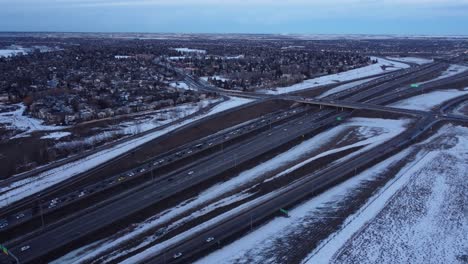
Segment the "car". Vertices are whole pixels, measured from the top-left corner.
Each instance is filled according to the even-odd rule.
[[[2,220],[1,222],[0,220],[0,229],[2,229],[8,226],[8,222],[6,220]]]
[[[145,172],[147,170],[144,168],[142,168],[138,171],[141,173]]]
[[[78,196],[79,197],[81,197],[85,195],[86,193],[83,191],[81,191]]]
[[[125,178],[125,177],[122,176],[118,178],[119,183],[120,182],[126,179]]]
[[[214,239],[214,237],[208,237],[206,240],[207,243],[212,242]]]
[[[190,154],[194,151],[190,150],[186,153]]]
[[[180,252],[176,253],[173,255],[174,260],[175,259],[176,259],[182,256],[182,253]]]
[[[188,175],[192,175],[194,172],[195,171],[190,171],[189,170]]]
[[[19,219],[24,217],[26,215],[24,213],[20,213],[16,215],[16,219]]]
[[[21,247],[21,251],[25,251],[31,248],[30,247],[29,245],[24,245],[26,246]]]
[[[131,177],[135,175],[135,173],[134,172],[130,172],[126,174],[128,175],[126,176]]]

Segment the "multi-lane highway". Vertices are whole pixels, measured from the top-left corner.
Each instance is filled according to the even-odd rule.
[[[277,191],[260,198],[250,206],[244,209],[230,215],[227,219],[214,223],[199,231],[188,238],[173,244],[162,252],[155,254],[144,263],[186,263],[192,258],[201,252],[210,248],[216,248],[220,241],[228,240],[229,237],[239,232],[248,230],[252,226],[262,222],[267,218],[278,214],[280,208],[288,208],[309,195],[344,180],[355,172],[364,168],[407,145],[413,140],[427,131],[436,121],[429,116],[420,120],[414,127],[418,129],[411,129],[371,150],[367,151],[348,161],[331,166],[321,171],[310,174],[291,184]]]
[[[159,174],[159,170],[165,166],[175,163],[183,159],[222,145],[226,147],[234,140],[248,135],[257,133],[279,123],[283,122],[287,119],[296,116],[300,116],[304,114],[309,110],[305,107],[298,107],[285,111],[279,111],[268,114],[261,117],[244,123],[240,125],[192,142],[183,146],[169,151],[148,161],[144,164],[140,166],[105,179],[85,185],[74,185],[77,189],[71,192],[67,191],[60,191],[73,184],[74,182],[57,186],[53,189],[46,192],[41,193],[40,199],[36,197],[32,197],[22,200],[20,204],[5,208],[0,215],[0,222],[5,223],[0,230],[4,232],[8,229],[23,223],[36,216],[39,225],[47,214],[55,211],[75,202],[79,202],[84,206],[83,200],[94,194],[122,185],[146,175],[147,176],[151,175],[151,180]],[[49,216],[46,220],[50,221]],[[17,231],[16,236],[20,233]]]
[[[143,165],[98,181],[81,185],[71,182],[69,186],[77,186],[74,191],[62,194],[58,188],[43,196],[40,203],[33,196],[0,213],[0,221],[4,234],[33,221],[40,222],[42,217],[62,210],[65,214],[42,228],[16,236],[12,236],[6,244],[22,263],[41,263],[51,260],[83,242],[93,242],[92,236],[116,224],[126,224],[142,211],[154,206],[160,206],[163,201],[203,183],[216,182],[219,176],[231,173],[248,161],[259,160],[264,155],[278,149],[292,141],[305,135],[312,135],[339,122],[356,110],[364,110],[408,116],[417,121],[408,130],[385,143],[346,162],[334,165],[308,175],[282,188],[254,201],[243,209],[231,212],[230,216],[176,243],[149,259],[148,263],[185,263],[224,240],[242,232],[276,214],[279,209],[293,206],[305,197],[345,179],[354,171],[363,169],[407,146],[439,122],[454,121],[468,121],[466,117],[442,113],[393,108],[384,105],[415,94],[414,88],[406,87],[409,82],[439,73],[448,66],[444,63],[437,62],[394,72],[344,91],[319,99],[304,98],[296,95],[272,95],[244,93],[243,96],[256,99],[272,98],[293,101],[302,106],[284,111],[272,113],[192,142],[146,161]],[[175,68],[175,70],[184,76],[187,83],[201,90],[220,93],[226,96],[234,94],[214,87]],[[468,78],[464,73],[452,77],[423,84],[418,92],[425,91]],[[93,195],[101,194],[118,186],[127,186],[97,202],[92,200]],[[66,212],[67,206],[82,203],[84,208],[76,212]],[[171,164],[181,164],[166,171],[161,169]],[[450,101],[450,107],[460,103],[460,99]],[[133,185],[126,185],[131,182],[138,182]]]
[[[41,261],[41,257],[51,254],[70,243],[95,232],[111,224],[127,218],[148,207],[191,187],[213,178],[228,170],[271,151],[294,139],[337,121],[337,117],[346,117],[349,113],[328,110],[324,110],[317,113],[294,118],[286,123],[274,127],[261,133],[256,137],[224,149],[222,153],[215,153],[195,163],[183,167],[174,172],[164,176],[153,182],[148,183],[137,191],[126,192],[114,198],[106,204],[94,210],[86,210],[86,213],[72,219],[58,226],[47,227],[36,234],[30,239],[26,239],[20,243],[12,246],[12,251],[21,257],[24,262],[33,261]],[[21,248],[26,245],[30,248],[26,251],[21,253]],[[53,238],[45,245],[41,242],[48,238]]]

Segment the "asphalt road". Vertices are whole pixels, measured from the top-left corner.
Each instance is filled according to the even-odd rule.
[[[216,247],[218,242],[225,240],[234,234],[243,230],[249,230],[249,227],[263,221],[267,218],[278,213],[280,208],[287,208],[313,193],[343,180],[354,171],[372,164],[381,158],[404,147],[420,135],[424,133],[437,122],[430,115],[418,121],[414,129],[409,130],[373,149],[343,163],[337,164],[316,173],[310,174],[280,190],[267,195],[256,204],[245,209],[231,214],[231,216],[225,220],[208,226],[190,237],[174,244],[163,252],[157,253],[143,263],[186,263],[195,255],[212,247]],[[215,238],[211,241],[207,243],[207,238]],[[182,254],[176,258],[178,254]]]
[[[124,184],[129,181],[148,174],[170,164],[182,159],[196,154],[207,149],[217,147],[221,145],[228,145],[229,142],[244,135],[253,133],[280,122],[293,116],[302,115],[306,112],[306,107],[298,107],[293,109],[275,112],[220,132],[190,143],[170,151],[152,159],[145,164],[109,178],[104,179],[84,186],[76,185],[76,190],[71,192],[61,193],[53,190],[59,188],[64,188],[63,184],[45,192],[41,192],[41,197],[37,197],[31,196],[10,207],[3,208],[0,214],[0,223],[7,223],[8,225],[0,229],[0,234],[8,229],[32,220],[36,216],[36,221],[40,221],[49,214],[74,202],[80,202],[84,199],[90,196],[108,189]],[[44,201],[38,205],[39,200]]]
[[[333,110],[325,110],[313,115],[309,115],[292,120],[275,128],[271,131],[266,131],[247,142],[243,142],[225,149],[223,154],[215,156],[205,161],[182,168],[177,172],[161,180],[150,184],[137,192],[130,193],[123,199],[119,199],[89,212],[82,216],[50,230],[47,228],[42,232],[30,239],[19,244],[9,245],[13,253],[24,263],[40,263],[40,257],[48,254],[76,240],[101,229],[119,220],[125,219],[129,216],[195,185],[208,180],[227,170],[270,151],[294,139],[330,123],[336,122],[336,116],[347,116],[348,112],[335,114]],[[28,250],[22,252],[20,248],[26,245],[30,246]]]

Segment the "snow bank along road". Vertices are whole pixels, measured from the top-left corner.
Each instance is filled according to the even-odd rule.
[[[332,164],[322,170],[308,174],[298,180],[283,186],[278,186],[276,190],[243,204],[241,210],[230,211],[203,222],[194,233],[169,243],[159,243],[157,249],[149,247],[140,254],[133,253],[126,255],[122,252],[120,261],[127,258],[128,263],[147,261],[152,263],[181,262],[192,260],[197,254],[216,248],[217,242],[240,234],[250,226],[258,224],[275,215],[279,208],[292,207],[310,195],[328,188],[398,151],[408,147],[437,123],[451,120],[449,116],[438,119],[437,114],[419,110],[389,108],[381,104],[401,100],[401,93],[412,90],[406,84],[414,76],[422,78],[443,70],[446,64],[434,62],[408,69],[397,70],[384,77],[373,79],[369,82],[343,88],[320,99],[308,100],[286,95],[272,95],[276,98],[296,101],[301,106],[296,109],[286,109],[280,112],[278,122],[274,116],[260,117],[245,125],[234,127],[205,140],[188,145],[176,152],[168,152],[165,156],[150,161],[146,165],[103,180],[98,185],[83,186],[74,190],[67,196],[52,198],[40,203],[34,208],[18,208],[6,219],[0,219],[2,237],[9,237],[6,245],[24,262],[36,263],[53,260],[79,247],[92,244],[108,235],[104,230],[118,231],[119,226],[127,226],[140,219],[137,215],[150,216],[164,209],[164,204],[173,199],[177,200],[184,193],[197,192],[197,188],[205,188],[203,184],[212,184],[223,179],[219,175],[227,175],[238,167],[257,162],[260,158],[288,144],[297,144],[298,139],[305,136],[309,137],[343,121],[355,109],[368,109],[378,114],[392,113],[406,116],[410,114],[414,121],[407,130],[380,145],[361,152],[354,159]],[[461,73],[449,77],[422,84],[433,87],[440,86],[467,76]],[[82,202],[86,207],[72,213],[68,204],[78,203],[72,201]],[[42,229],[39,223],[43,214],[53,219]],[[169,158],[171,163],[182,164],[165,171],[163,165]],[[20,237],[14,235],[20,228],[31,229]],[[116,190],[104,199],[96,200],[107,190]],[[32,180],[31,190],[25,190],[20,193],[38,192]],[[369,104],[376,95],[384,103]],[[65,217],[54,218],[53,212],[63,212]],[[5,193],[22,187],[17,186],[11,189],[3,189]],[[55,182],[42,188],[45,192]],[[86,254],[92,255],[92,245]],[[196,85],[203,86],[199,81]],[[210,91],[216,88],[208,87]]]

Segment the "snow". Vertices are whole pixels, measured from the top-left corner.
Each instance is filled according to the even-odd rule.
[[[387,57],[388,59],[403,62],[415,63],[419,65],[430,63],[434,62],[433,61],[433,59],[422,58],[418,57]]]
[[[114,58],[119,59],[125,59],[132,58],[132,56],[122,55],[115,55]]]
[[[402,131],[404,126],[408,122],[405,120],[394,120],[359,118],[353,118],[348,122],[343,124],[338,128],[322,133],[263,163],[251,169],[245,171],[225,182],[216,185],[202,192],[198,196],[187,201],[183,202],[172,209],[153,217],[138,226],[139,228],[125,235],[119,235],[119,239],[115,240],[112,237],[99,243],[99,247],[93,246],[93,250],[87,250],[87,247],[78,250],[81,252],[87,251],[86,256],[92,259],[99,253],[119,244],[125,244],[127,240],[131,239],[145,231],[156,226],[169,222],[170,226],[174,226],[172,219],[190,210],[201,207],[205,204],[216,199],[220,199],[226,194],[235,191],[242,187],[247,188],[241,195],[243,199],[251,195],[246,194],[257,179],[265,178],[270,173],[282,167],[288,167],[287,165],[296,160],[302,156],[317,150],[325,144],[335,140],[337,135],[346,129],[359,127],[360,145],[375,144],[380,144],[385,140],[396,135]],[[125,253],[136,250],[155,240],[157,238],[151,238],[134,247],[130,250],[126,250]],[[223,205],[227,200],[231,203],[240,199],[237,195],[221,199]],[[218,208],[220,203],[218,201],[215,206],[209,206],[203,207],[203,213],[206,213],[213,208]],[[194,213],[187,219],[177,221],[177,223],[188,221],[197,215],[202,215],[202,212]],[[65,258],[74,258],[77,254],[75,252]],[[84,257],[84,253],[78,255],[81,261]],[[355,143],[349,146],[349,148],[354,147]],[[337,149],[335,152],[341,151],[343,149]],[[124,254],[121,251],[118,255]],[[169,231],[169,226],[166,231]]]
[[[16,135],[14,138],[25,137],[30,136],[31,133],[37,131],[43,131],[62,130],[68,127],[62,126],[54,126],[44,125],[42,120],[29,117],[24,114],[26,107],[24,104],[16,104],[17,109],[13,111],[0,113],[0,124],[5,126],[8,130],[9,129],[21,130],[22,132]]]
[[[411,97],[412,98],[405,99],[392,104],[390,106],[398,108],[410,109],[415,110],[429,110],[436,106],[440,105],[444,102],[463,95],[468,94],[468,87],[463,90],[458,90],[454,89],[446,90],[440,90]]]
[[[171,82],[173,83],[168,84],[172,87],[181,89],[190,90],[194,90],[194,89],[190,87],[184,82]]]
[[[417,83],[419,84],[423,84],[432,82],[438,80],[448,78],[460,73],[464,72],[468,70],[468,66],[461,65],[455,64],[451,64],[445,71],[441,73],[441,75],[434,79],[422,82]]]
[[[464,206],[468,200],[466,193],[468,186],[466,179],[466,165],[468,161],[468,131],[466,127],[447,125],[440,129],[437,133],[418,145],[423,147],[412,162],[411,161],[398,172],[394,179],[389,182],[356,213],[348,218],[344,227],[332,236],[307,257],[304,264],[329,263],[463,263],[462,256],[466,255],[466,250],[468,227],[464,210]],[[372,174],[379,170],[378,165],[364,172]],[[394,161],[400,154],[389,159]]]
[[[217,75],[211,76],[212,79],[223,81],[227,81],[230,79]],[[200,78],[203,80],[206,81],[209,81],[207,80],[211,77],[205,76]]]
[[[280,94],[292,92],[310,88],[318,86],[324,85],[353,80],[396,70],[401,69],[409,68],[410,66],[404,63],[396,62],[377,57],[371,57],[372,60],[378,60],[377,64],[374,64],[359,68],[340,73],[322,76],[317,78],[306,80],[300,83],[287,87],[278,87],[276,91],[270,90],[264,91],[268,94]],[[391,66],[384,70],[380,67],[384,65]]]
[[[341,85],[340,85],[325,92],[318,96],[316,97],[319,98],[323,98],[329,96],[329,95],[337,93],[354,87],[370,81],[379,77],[372,77],[374,78],[369,78],[352,82]]]
[[[46,135],[41,137],[41,139],[57,139],[55,140],[71,135],[71,133],[69,132],[53,132],[51,133],[50,133]]]
[[[20,53],[24,54],[27,53],[23,50],[9,49],[0,49],[0,58],[3,57],[9,57],[17,55]]]
[[[95,167],[122,154],[178,128],[185,125],[200,119],[250,102],[251,100],[242,98],[230,97],[229,100],[219,104],[211,109],[208,113],[192,118],[185,120],[174,125],[160,130],[120,144],[112,148],[104,150],[79,160],[50,170],[42,173],[35,177],[17,181],[8,186],[0,188],[0,207],[4,206],[45,189],[51,186]]]
[[[199,264],[236,263],[277,263],[261,255],[273,246],[273,241],[278,238],[282,237],[296,229],[300,229],[305,219],[313,217],[320,218],[320,209],[325,206],[331,206],[336,202],[340,200],[348,193],[359,187],[361,183],[377,176],[376,174],[370,175],[361,174],[334,187],[289,211],[289,218],[278,217],[240,239],[205,257],[194,263]],[[383,170],[392,163],[392,161],[388,161],[379,165]]]
[[[174,48],[174,50],[184,53],[196,53],[205,54],[206,52],[206,50],[195,49],[185,48]]]
[[[226,59],[243,59],[244,57],[244,55],[238,55],[236,56],[229,56],[223,57]]]
[[[42,52],[49,52],[58,50],[62,50],[58,47],[53,48],[45,46],[33,46],[29,48],[25,48],[21,46],[16,45],[12,45],[4,49],[0,49],[0,58],[3,57],[8,57],[15,56],[21,53],[21,54],[25,55],[31,52],[35,49],[39,49],[41,53]]]

